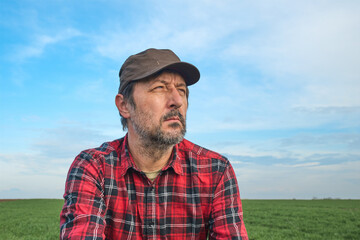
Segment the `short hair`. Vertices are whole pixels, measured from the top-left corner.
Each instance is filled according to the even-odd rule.
[[[138,82],[136,81],[130,81],[124,89],[120,92],[120,87],[118,93],[122,95],[123,95],[123,100],[128,103],[129,103],[131,107],[136,108],[136,105],[134,101],[133,94],[134,85]],[[122,127],[124,131],[127,129],[127,119],[122,116],[119,111],[120,118],[121,116],[121,121]]]
[[[175,73],[180,75],[182,75],[177,72],[172,70],[163,70],[159,72],[152,75],[139,80],[133,81],[128,82],[126,86],[124,87],[122,91],[121,91],[119,86],[119,88],[118,93],[122,95],[124,101],[130,104],[130,106],[136,109],[136,104],[133,97],[134,87],[138,82],[142,82],[149,81],[159,76],[163,73]],[[121,116],[121,121],[122,127],[124,131],[127,129],[127,119],[122,116],[119,111],[120,118]],[[187,86],[186,87],[186,96],[188,102],[189,93],[189,90]]]

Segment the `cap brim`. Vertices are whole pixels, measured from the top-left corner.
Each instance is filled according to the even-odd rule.
[[[189,63],[185,62],[177,62],[155,69],[152,71],[140,76],[132,80],[140,80],[142,79],[150,76],[164,70],[170,70],[174,71],[178,73],[183,77],[185,81],[187,86],[193,85],[194,84],[199,81],[200,77],[200,73],[198,69],[193,65]]]
[[[187,85],[187,86],[192,85],[199,81],[200,77],[200,73],[198,69],[193,65],[189,63],[185,62],[177,62],[164,67],[160,70],[170,69],[168,70],[173,70],[179,73],[184,79]]]

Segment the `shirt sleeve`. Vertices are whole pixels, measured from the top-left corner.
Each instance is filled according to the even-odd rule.
[[[232,167],[229,162],[222,176],[215,190],[214,195],[212,206],[212,210],[210,222],[210,228],[209,239],[235,239],[248,240],[247,232],[243,220],[243,215],[242,208],[238,186],[235,174]]]
[[[66,182],[64,196],[65,202],[60,215],[60,239],[97,239],[95,240],[105,239],[104,231],[105,227],[105,221],[104,219],[106,208],[104,200],[103,188],[104,184],[102,180],[103,173],[101,170],[101,165],[89,152],[81,152],[75,159],[69,170]]]

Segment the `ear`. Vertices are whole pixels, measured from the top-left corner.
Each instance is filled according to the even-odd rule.
[[[115,98],[115,103],[118,110],[121,116],[125,118],[129,118],[130,117],[129,108],[128,110],[128,105],[124,99],[123,95],[121,94],[117,94]]]

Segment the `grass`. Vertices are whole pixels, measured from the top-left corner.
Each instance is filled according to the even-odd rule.
[[[243,200],[244,218],[250,240],[293,239],[349,239],[360,240],[360,200]],[[63,200],[30,199],[32,200],[0,201],[0,239],[9,240],[21,239],[32,240],[43,240],[59,239],[59,214],[63,204]]]
[[[244,215],[244,219],[248,233],[250,239],[254,240],[267,239],[288,239],[286,240],[295,239],[330,239],[351,239],[356,240],[360,239],[360,200],[243,200]]]
[[[28,200],[4,201],[0,201],[0,239],[5,240],[44,240],[59,239],[59,216],[63,204],[63,200],[37,199],[30,199]]]

